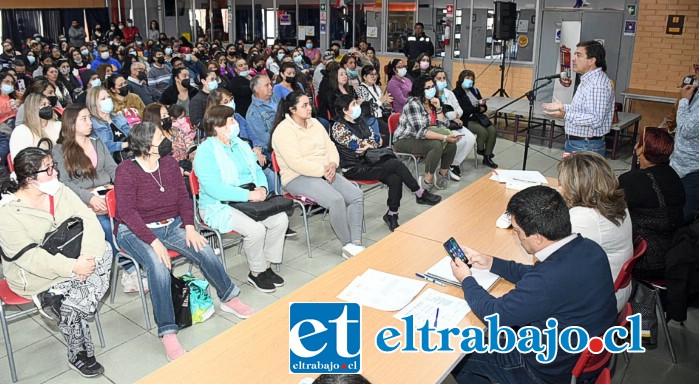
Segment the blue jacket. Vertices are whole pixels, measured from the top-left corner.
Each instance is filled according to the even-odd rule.
[[[248,202],[249,191],[238,186],[253,182],[259,187],[264,187],[269,191],[265,174],[256,161],[256,157],[249,145],[237,137],[231,140],[231,146],[227,146],[215,138],[208,138],[197,149],[194,164],[194,170],[200,182],[199,209],[205,212],[204,219],[207,224],[225,233],[232,231],[230,220],[230,207],[223,202],[231,201],[236,202]],[[232,183],[225,183],[221,177],[220,168],[215,153],[215,147],[223,148],[225,153],[235,165],[237,177]]]
[[[110,64],[116,67],[116,70],[119,71],[121,70],[121,65],[116,59],[112,58],[111,57],[106,60],[103,60],[97,55],[95,60],[91,63],[91,68],[93,71],[97,71],[99,65],[104,64]]]
[[[92,135],[99,138],[108,148],[109,152],[113,153],[122,150],[123,143],[114,140],[114,135],[108,121],[99,120],[92,115],[91,120],[93,128]],[[125,117],[120,114],[113,114],[111,117],[112,121],[119,131],[123,133],[124,136],[128,136],[130,131],[130,127]]]
[[[267,143],[263,143],[255,134],[251,128],[249,123],[247,121],[241,114],[235,113],[234,118],[238,123],[240,127],[240,132],[239,136],[242,138],[251,140],[253,144],[253,147],[259,147],[266,148]]]
[[[615,325],[617,314],[611,270],[604,250],[595,242],[577,235],[574,239],[556,251],[538,265],[525,265],[510,261],[494,258],[491,271],[517,285],[514,289],[498,299],[492,296],[478,284],[474,278],[468,277],[463,280],[462,285],[465,299],[475,314],[481,319],[495,313],[499,313],[501,326],[533,326],[542,330],[546,328],[546,319],[557,318],[559,332],[567,326],[579,326],[585,329],[591,337],[600,336],[610,327]],[[565,383],[569,381],[572,369],[579,356],[565,353],[559,347],[556,359],[548,364],[537,363],[535,353],[523,354],[524,361],[541,378],[547,382]]]
[[[246,119],[250,126],[253,133],[259,140],[260,144],[255,143],[255,146],[260,146],[268,152],[270,140],[270,134],[278,107],[278,101],[275,95],[272,95],[270,102],[266,102],[258,98],[253,95],[251,105],[250,105],[246,114]]]

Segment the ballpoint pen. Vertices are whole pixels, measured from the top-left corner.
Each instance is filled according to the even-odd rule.
[[[419,273],[415,273],[416,276],[423,279],[438,285],[443,287],[444,285],[445,284],[433,278],[424,275]]]
[[[436,311],[436,314],[434,324],[433,326],[436,328],[438,323],[439,310],[439,306]]]

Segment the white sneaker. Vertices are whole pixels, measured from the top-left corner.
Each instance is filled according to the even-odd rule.
[[[136,278],[138,275],[137,270],[130,273],[125,270],[122,275],[121,283],[122,283],[124,293],[134,293],[138,292],[138,284]],[[149,291],[148,281],[146,277],[141,277],[144,290],[144,293],[148,293]]]
[[[352,243],[347,243],[342,249],[342,257],[346,259],[349,259],[355,256],[360,253],[366,249],[364,246],[357,245]]]

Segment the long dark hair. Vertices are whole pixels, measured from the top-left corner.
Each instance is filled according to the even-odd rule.
[[[290,62],[282,63],[282,64],[280,68],[280,75],[277,80],[277,84],[280,84],[285,76],[282,74],[288,69],[294,69],[295,73],[295,81],[291,83],[291,86],[294,92],[301,92],[301,88],[298,83],[296,79],[298,76],[299,71],[295,64]]]
[[[39,171],[44,158],[52,155],[49,151],[36,147],[27,147],[19,152],[14,159],[14,171],[16,179],[11,178],[9,171],[4,167],[0,167],[0,193],[4,194],[17,192],[19,190],[28,186],[28,179],[35,179],[37,171]]]
[[[287,95],[284,99],[279,102],[278,109],[270,133],[270,140],[269,147],[272,148],[271,141],[274,133],[278,125],[286,118],[286,114],[291,115],[291,108],[294,108],[299,102],[301,97],[306,96],[303,92],[295,91]]]
[[[394,75],[395,75],[395,67],[402,61],[404,60],[398,58],[393,60],[388,64],[387,72],[388,71],[387,75],[389,82]]]
[[[86,106],[79,104],[70,104],[64,111],[62,118],[62,125],[59,138],[57,143],[62,144],[62,154],[69,178],[88,178],[94,180],[97,176],[96,170],[91,161],[83,149],[78,143],[76,139],[76,124],[79,113],[83,110],[87,110]]]
[[[338,81],[339,71],[342,70],[346,70],[343,66],[339,66],[331,70],[328,74],[328,82],[331,92],[340,92],[340,85]],[[343,87],[346,93],[353,96],[353,90],[349,83],[349,76],[348,80]]]
[[[434,81],[428,76],[420,76],[412,83],[412,87],[410,93],[409,91],[409,96],[415,97],[419,98],[421,102],[425,102],[425,97],[424,92],[426,83],[430,81],[434,83]]]
[[[166,132],[171,134],[172,126],[169,130],[165,130],[162,125],[161,113],[161,109],[164,105],[157,103],[151,103],[145,108],[142,121],[144,122],[148,122],[152,123],[162,130]]]

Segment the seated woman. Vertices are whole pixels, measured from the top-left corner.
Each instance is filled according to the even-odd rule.
[[[369,110],[372,116],[377,120],[384,147],[389,145],[390,134],[388,130],[387,120],[390,115],[390,110],[393,99],[390,93],[383,94],[380,85],[377,81],[379,74],[377,67],[371,66],[364,66],[361,71],[362,83],[356,89],[357,96],[365,101],[366,106],[365,109]],[[383,111],[388,110],[388,112]]]
[[[255,311],[239,299],[240,290],[226,273],[221,262],[207,242],[196,230],[193,223],[192,203],[189,197],[177,163],[172,156],[167,155],[171,150],[171,143],[153,123],[144,122],[134,126],[128,141],[135,157],[120,164],[116,169],[115,190],[117,202],[116,219],[116,233],[118,244],[147,271],[155,320],[158,326],[158,336],[162,337],[168,360],[177,359],[186,353],[177,339],[178,326],[175,322],[175,317],[171,296],[171,262],[168,249],[175,251],[198,266],[216,291],[221,303],[220,309],[242,319],[250,317]]]
[[[271,134],[271,144],[279,165],[282,183],[291,194],[307,196],[329,211],[331,225],[343,247],[342,256],[346,258],[352,257],[364,250],[362,243],[362,224],[364,216],[363,191],[335,172],[340,162],[337,149],[324,128],[317,120],[311,117],[312,111],[309,98],[300,92],[292,92],[280,103]]]
[[[69,189],[59,182],[55,163],[49,152],[39,148],[25,148],[15,156],[15,173],[11,176],[4,168],[0,169],[0,193],[4,194],[0,202],[0,248],[4,252],[3,263],[3,273],[11,290],[24,297],[34,301],[42,314],[58,323],[58,328],[66,340],[70,367],[86,378],[101,375],[105,370],[96,360],[87,319],[93,317],[98,308],[100,300],[108,288],[112,255],[112,249],[104,240],[104,235],[94,213]],[[32,243],[41,244],[46,234],[71,217],[80,217],[83,222],[83,234],[80,246],[80,256],[76,259],[66,257],[60,254],[53,255],[40,247],[31,248],[17,259],[13,260],[23,248]]]
[[[615,281],[624,263],[633,256],[633,243],[631,218],[624,199],[623,193],[618,187],[618,182],[611,167],[601,155],[593,152],[578,152],[563,159],[558,165],[559,179],[559,191],[570,208],[570,216],[573,233],[577,233],[598,243],[605,251],[609,260],[613,280]],[[630,297],[632,287],[630,285],[616,292],[617,304],[617,312],[621,310]]]
[[[10,128],[14,128],[17,111],[21,105],[24,94],[24,91],[19,91],[16,87],[16,79],[12,74],[5,72],[0,74],[0,123],[9,123]]]
[[[127,139],[131,129],[126,118],[122,114],[114,112],[114,102],[105,88],[99,86],[93,87],[88,91],[86,106],[90,112],[93,129],[93,135],[97,136],[107,147],[110,153],[118,164],[123,160],[122,154],[129,146]]]
[[[52,108],[56,106],[58,101],[55,91],[55,87],[47,80],[42,77],[40,78],[34,78],[24,93],[23,101],[17,111],[15,118],[15,126],[18,126],[24,123],[25,115],[25,107],[24,103],[29,95],[34,94],[40,94],[45,96],[49,101],[50,105]]]
[[[360,82],[360,68],[358,68],[357,61],[353,55],[348,54],[343,56],[340,62],[341,66],[345,69],[346,74],[348,78],[348,83],[352,88],[356,90],[359,86]]]
[[[370,164],[362,160],[362,154],[367,150],[381,147],[382,138],[378,132],[372,130],[361,116],[361,108],[351,95],[340,95],[335,102],[337,120],[332,129],[332,138],[335,142],[340,156],[340,165],[344,176],[350,179],[365,180],[379,180],[388,186],[388,197],[387,201],[388,211],[382,218],[392,232],[399,226],[398,219],[398,213],[404,183],[415,194],[417,204],[434,205],[441,201],[441,197],[433,194],[421,187],[403,162],[394,157],[375,164]]]
[[[151,103],[146,107],[143,118],[143,122],[149,122],[155,125],[162,130],[163,135],[172,142],[172,150],[169,154],[173,156],[179,163],[185,160],[189,160],[188,153],[190,148],[194,146],[194,142],[187,133],[173,126],[173,120],[169,113],[168,109],[164,105],[157,103]],[[191,168],[184,170],[186,171],[192,170]]]
[[[174,68],[172,72],[173,80],[170,86],[167,87],[163,92],[160,98],[159,102],[164,105],[169,106],[174,104],[178,104],[185,108],[188,115],[190,102],[198,92],[197,88],[191,85],[190,74],[189,70],[185,67],[180,67],[178,68]]]
[[[493,151],[497,137],[497,131],[495,126],[491,123],[486,126],[482,124],[477,115],[487,112],[487,106],[478,89],[474,87],[475,75],[473,71],[469,70],[463,70],[459,75],[454,93],[463,112],[463,121],[466,128],[476,135],[477,153],[483,157],[483,164],[492,168],[496,168],[499,166],[491,160],[494,156]]]
[[[36,147],[41,139],[48,138],[54,146],[58,139],[61,127],[60,121],[55,120],[55,116],[53,110],[47,97],[42,94],[33,93],[27,96],[23,105],[26,113],[23,124],[15,127],[10,138],[10,150],[13,160],[22,149],[29,147]]]
[[[639,140],[634,149],[638,159],[639,169],[632,170],[619,176],[619,186],[623,191],[631,218],[633,235],[640,236],[647,241],[648,247],[644,255],[636,264],[635,270],[641,279],[664,279],[666,254],[671,246],[676,229],[683,224],[683,208],[686,200],[684,187],[678,174],[668,163],[674,147],[674,139],[664,128],[646,127],[639,136]]]
[[[448,89],[448,83],[446,73],[442,68],[436,68],[431,71],[431,76],[437,88],[437,96],[441,101],[445,111],[445,115],[449,121],[449,127],[451,131],[461,136],[461,140],[457,141],[457,151],[454,160],[450,166],[449,175],[450,179],[459,181],[461,177],[461,170],[460,166],[473,150],[476,139],[475,135],[463,127],[464,123],[460,118],[463,112],[453,92]]]
[[[135,109],[138,113],[139,116],[143,116],[145,105],[140,97],[135,93],[130,92],[126,78],[120,74],[114,74],[107,79],[106,84],[114,104],[114,111],[119,112],[129,109]]]
[[[250,272],[246,278],[259,291],[269,293],[284,285],[284,280],[270,268],[271,264],[281,264],[285,233],[288,226],[288,218],[285,212],[279,213],[260,221],[255,221],[240,211],[230,206],[225,202],[255,202],[264,201],[269,190],[266,177],[257,162],[257,158],[248,145],[239,138],[239,125],[233,117],[234,111],[227,107],[219,105],[208,109],[204,118],[204,126],[208,139],[198,148],[195,163],[195,171],[199,179],[201,188],[199,198],[200,212],[206,224],[224,233],[235,231],[241,234]],[[255,187],[252,191],[240,186],[253,183]]]
[[[407,76],[407,65],[405,61],[401,59],[394,59],[389,63],[388,70],[388,82],[385,91],[393,97],[392,109],[394,113],[402,113],[404,105],[407,101],[410,92],[412,88],[412,81]]]
[[[278,100],[283,100],[290,92],[303,92],[304,90],[301,84],[297,80],[297,67],[292,63],[282,63],[280,71],[280,76],[278,76],[277,81],[273,88],[273,93]]]
[[[417,60],[407,63],[412,66],[409,71],[409,75],[414,82],[417,79],[422,76],[429,76],[433,68],[434,68],[431,62],[431,58],[429,54],[425,53],[420,53]]]
[[[191,99],[188,117],[190,117],[192,124],[200,129],[202,128],[202,122],[210,94],[217,89],[223,89],[220,79],[218,71],[208,71],[202,81],[202,88],[200,92]]]
[[[399,124],[394,134],[393,148],[398,151],[408,153],[425,155],[425,172],[421,180],[421,186],[429,190],[434,186],[441,190],[445,188],[450,165],[453,164],[457,148],[456,144],[462,136],[446,133],[449,123],[444,113],[441,102],[436,96],[436,86],[430,77],[420,77],[413,83],[411,92],[400,116]],[[440,168],[435,181],[434,172],[439,166]]]

